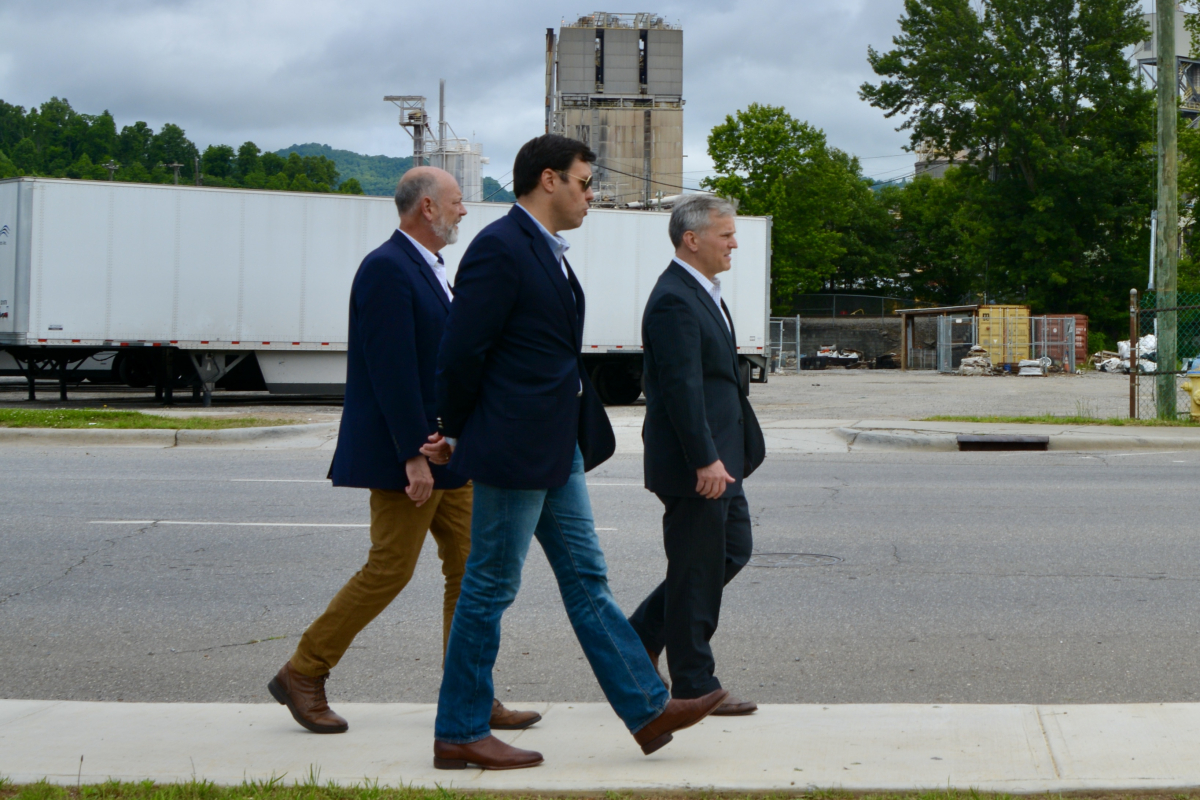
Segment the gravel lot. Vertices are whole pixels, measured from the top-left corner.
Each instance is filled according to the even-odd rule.
[[[920,419],[935,415],[1033,415],[1040,414],[1073,415],[1081,412],[1100,417],[1125,417],[1128,409],[1128,377],[1103,373],[1038,378],[1002,377],[963,377],[927,372],[914,372],[831,369],[771,376],[767,384],[752,384],[751,399],[761,419]],[[339,401],[273,397],[265,392],[224,392],[214,396],[214,408],[205,411],[190,401],[190,392],[176,393],[176,404],[171,410],[154,401],[152,392],[104,386],[71,390],[67,404],[58,402],[57,387],[40,386],[36,408],[100,407],[153,410],[158,413],[187,415],[201,413],[262,416],[308,422],[325,422],[341,418]],[[20,408],[32,406],[25,398],[25,384],[12,379],[1,379],[0,384],[0,407]],[[641,414],[642,400],[634,406],[610,408],[611,415],[623,417]]]

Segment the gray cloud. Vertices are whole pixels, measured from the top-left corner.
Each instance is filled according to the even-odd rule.
[[[366,153],[410,154],[409,138],[397,128],[395,110],[380,99],[386,94],[424,94],[435,104],[439,76],[448,79],[448,117],[459,135],[477,137],[493,161],[486,173],[502,177],[521,142],[543,130],[544,30],[588,10],[543,1],[500,4],[468,0],[447,4],[361,0],[341,3],[264,0],[233,3],[214,0],[111,0],[101,3],[72,0],[9,0],[0,7],[0,29],[22,33],[0,41],[0,98],[29,107],[52,96],[66,97],[82,112],[112,111],[120,125],[143,119],[156,128],[167,121],[181,125],[198,144],[255,142],[269,150],[309,140]],[[825,130],[832,145],[865,157],[898,155],[907,139],[892,122],[857,98],[857,87],[873,77],[865,58],[868,44],[886,50],[895,35],[904,0],[847,0],[822,2],[770,0],[674,1],[642,6],[682,25],[685,32],[685,146],[689,184],[709,166],[704,137],[724,116],[755,101],[784,106],[795,116]],[[867,174],[904,174],[905,157],[864,161]]]

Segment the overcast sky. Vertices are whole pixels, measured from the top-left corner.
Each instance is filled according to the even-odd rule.
[[[792,115],[824,130],[831,144],[863,158],[864,174],[886,180],[911,173],[911,156],[902,153],[908,137],[895,131],[896,124],[856,97],[859,84],[874,77],[866,61],[867,46],[888,49],[904,0],[676,0],[596,8],[539,0],[511,3],[459,0],[455,3],[384,0],[237,0],[3,0],[0,9],[0,99],[27,107],[59,95],[83,112],[112,111],[119,127],[143,119],[156,129],[167,121],[179,124],[198,145],[252,141],[269,151],[309,141],[368,154],[411,155],[411,143],[384,94],[421,94],[430,98],[434,117],[439,77],[447,79],[447,118],[460,136],[476,138],[492,161],[484,172],[505,182],[519,144],[544,130],[544,30],[595,10],[655,12],[684,29],[685,183],[691,186],[707,173],[706,135],[726,115],[755,102],[784,106]]]

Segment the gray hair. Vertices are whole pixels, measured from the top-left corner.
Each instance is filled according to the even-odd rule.
[[[736,210],[733,204],[726,199],[707,194],[693,194],[685,197],[676,203],[670,218],[668,231],[673,246],[677,248],[681,246],[684,234],[689,230],[698,234],[702,233],[711,225],[713,213],[718,217],[736,216]]]
[[[412,211],[424,197],[431,197],[436,201],[438,197],[437,174],[432,172],[424,172],[409,176],[408,172],[399,180],[395,193],[395,203],[399,213],[402,216]]]

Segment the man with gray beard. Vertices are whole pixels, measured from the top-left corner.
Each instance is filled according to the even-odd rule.
[[[409,169],[400,181],[394,196],[401,222],[391,238],[364,259],[353,282],[350,299],[346,392],[337,446],[329,476],[335,485],[370,489],[370,548],[366,563],[335,596],[323,614],[305,631],[294,654],[267,687],[278,702],[287,706],[298,723],[314,733],[339,733],[348,730],[347,721],[329,708],[324,683],[359,632],[389,605],[411,578],[427,532],[435,537],[444,577],[443,645],[445,649],[470,547],[472,485],[446,468],[451,449],[438,433],[434,394],[434,368],[452,295],[439,250],[457,240],[457,224],[466,213],[459,186],[449,173],[431,166]],[[494,700],[491,717],[492,728],[517,729],[528,727],[541,719],[535,712],[510,711]]]

